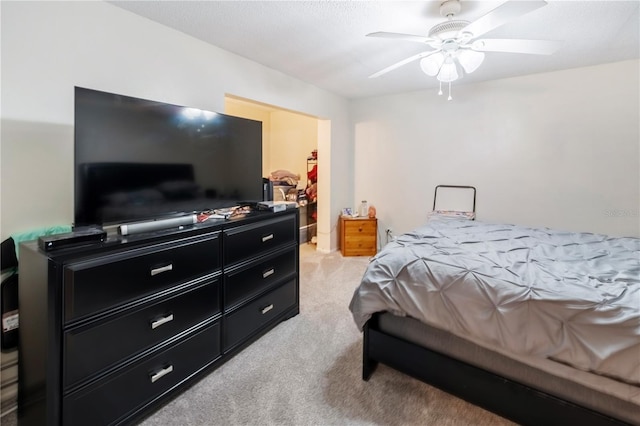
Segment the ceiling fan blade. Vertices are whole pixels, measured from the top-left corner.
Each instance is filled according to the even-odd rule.
[[[380,76],[400,67],[409,63],[427,56],[438,51],[426,51],[412,56],[394,64],[388,67],[369,76],[369,78],[375,78]]]
[[[547,2],[543,0],[529,1],[509,0],[478,19],[471,23],[461,30],[461,32],[467,32],[472,34],[474,39],[502,25],[515,18],[547,5]]]
[[[436,40],[428,37],[408,34],[399,33],[383,32],[373,32],[375,33],[370,33],[365,36],[372,37],[392,39],[409,41],[423,43],[428,43]]]
[[[520,53],[528,54],[549,55],[554,53],[562,46],[562,42],[557,41],[537,40],[513,39],[483,39],[473,42],[471,45],[472,50],[486,52],[497,52]]]

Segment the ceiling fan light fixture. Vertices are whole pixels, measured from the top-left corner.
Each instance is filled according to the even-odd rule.
[[[507,0],[495,9],[471,22],[454,18],[458,16],[462,0],[440,0],[440,14],[448,20],[432,26],[427,36],[398,33],[377,32],[368,34],[369,36],[418,42],[430,46],[432,50],[419,53],[396,63],[370,76],[370,78],[376,77],[419,59],[422,71],[429,76],[436,77],[439,83],[438,95],[442,95],[442,83],[449,83],[449,100],[451,100],[451,83],[478,69],[483,63],[486,52],[500,52],[542,55],[551,55],[561,47],[559,42],[546,40],[506,39],[494,39],[478,38],[512,20],[548,4],[545,0],[526,1],[514,0]]]
[[[437,52],[424,58],[420,61],[420,65],[423,72],[428,75],[432,77],[438,75],[439,72],[444,62],[444,56],[441,52]]]
[[[471,73],[478,69],[478,68],[482,63],[484,59],[485,53],[472,50],[464,49],[459,49],[457,58],[459,62],[464,69],[466,73]]]
[[[447,58],[441,68],[437,76],[437,79],[442,82],[449,83],[458,79],[459,77],[457,70],[456,64],[451,58]]]

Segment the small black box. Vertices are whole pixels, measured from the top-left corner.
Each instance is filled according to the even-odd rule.
[[[79,245],[101,242],[105,241],[107,235],[106,231],[99,229],[88,229],[84,230],[39,237],[38,240],[38,244],[41,249],[47,251]]]

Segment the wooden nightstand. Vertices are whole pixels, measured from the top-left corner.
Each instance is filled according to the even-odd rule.
[[[341,252],[343,256],[358,256],[375,255],[377,252],[377,218],[358,218],[340,217],[340,232],[339,237]]]

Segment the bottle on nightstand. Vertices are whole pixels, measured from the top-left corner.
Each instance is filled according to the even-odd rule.
[[[361,217],[368,217],[368,204],[366,200],[363,200],[360,205],[358,211],[358,216]]]

